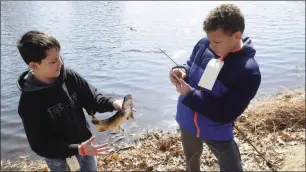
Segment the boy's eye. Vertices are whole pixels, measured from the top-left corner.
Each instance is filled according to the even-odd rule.
[[[58,62],[61,58],[61,56],[58,58],[52,59],[52,62],[51,60],[50,64],[54,64]]]

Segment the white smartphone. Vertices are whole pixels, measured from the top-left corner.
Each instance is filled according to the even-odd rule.
[[[77,156],[74,156],[66,158],[66,161],[69,167],[70,171],[76,171],[80,169],[80,165],[76,157]]]

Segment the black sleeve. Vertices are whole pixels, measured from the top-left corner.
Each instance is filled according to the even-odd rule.
[[[77,73],[75,72],[74,71],[76,79],[78,83],[79,89],[79,93],[81,97],[82,107],[84,107],[89,115],[92,113],[98,112],[100,113],[107,112],[111,112],[115,110],[114,106],[113,108],[113,103],[114,99],[111,97],[107,97],[98,92],[96,88],[91,85],[82,77]]]

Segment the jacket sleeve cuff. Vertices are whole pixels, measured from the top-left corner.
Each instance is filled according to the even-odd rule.
[[[71,151],[72,154],[74,155],[78,155],[79,153],[79,152],[78,148],[79,144],[70,144],[69,147]]]
[[[109,101],[109,110],[112,111],[116,110],[113,105],[113,102],[116,100],[113,98],[109,98],[108,103]]]
[[[186,75],[188,75],[190,67],[186,64],[182,65],[182,66],[185,70],[186,71]]]
[[[193,103],[193,97],[196,93],[197,95],[196,90],[195,88],[191,88],[191,91],[188,93],[187,94],[183,99],[182,102],[184,104],[188,107],[191,108]]]

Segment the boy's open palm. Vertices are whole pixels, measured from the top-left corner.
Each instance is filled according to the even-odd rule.
[[[95,136],[92,136],[90,139],[82,143],[82,144],[84,147],[84,151],[86,155],[102,156],[109,155],[111,151],[110,150],[111,148],[106,146],[109,144],[105,143],[107,144],[97,145],[93,145],[93,143],[95,140]]]

